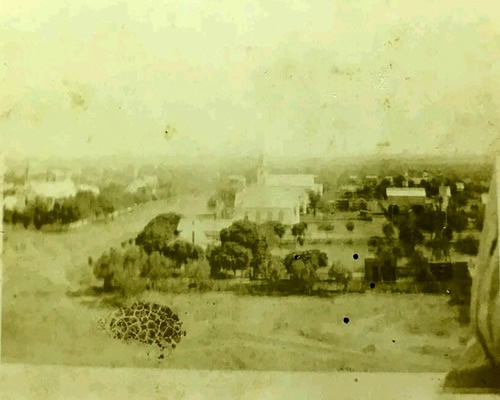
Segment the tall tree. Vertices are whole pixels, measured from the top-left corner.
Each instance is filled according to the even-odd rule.
[[[307,223],[303,222],[300,222],[293,225],[291,231],[293,236],[296,238],[297,242],[301,243],[302,242],[303,244],[305,234],[307,230]]]
[[[252,254],[252,258],[250,264],[253,269],[254,275],[258,273],[259,269],[266,264],[269,256],[268,249],[268,244],[265,236],[257,224],[247,220],[239,220],[241,221],[236,221],[229,227],[220,231],[220,238],[222,245],[229,242],[235,243],[250,250]]]
[[[202,251],[200,247],[196,246],[189,242],[184,240],[175,240],[175,241],[166,245],[163,250],[163,254],[176,262],[176,267],[180,268],[191,260],[197,260],[202,256]]]
[[[308,193],[309,201],[309,205],[313,210],[313,215],[316,216],[317,208],[319,203],[321,199],[321,195],[318,192],[310,190]]]
[[[285,257],[284,262],[285,267],[290,276],[291,283],[299,290],[303,292],[310,293],[317,278],[316,271],[319,268],[328,266],[328,258],[327,254],[318,250],[309,250],[307,251],[290,253]]]
[[[178,224],[181,218],[179,214],[173,213],[167,213],[159,215],[150,221],[138,235],[135,240],[136,244],[140,246],[149,254],[150,254],[154,251],[164,252],[170,242],[176,238],[178,232],[177,231]]]

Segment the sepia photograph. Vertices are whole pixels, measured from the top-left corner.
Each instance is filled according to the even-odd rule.
[[[277,374],[274,383],[295,388],[286,398],[386,398],[380,388],[398,387],[401,398],[422,398],[453,393],[500,393],[500,276],[498,247],[500,170],[500,6],[486,0],[466,1],[321,0],[155,1],[109,0],[95,1],[31,0],[0,5],[0,129],[2,218],[1,351],[2,368],[20,368],[33,398],[49,398],[33,380],[38,368],[55,368],[45,384],[70,371],[90,383],[94,369],[122,374],[123,389],[142,373],[150,386],[165,379],[197,383],[197,397],[177,393],[168,398],[214,398],[209,377],[189,378],[204,371],[222,374],[218,386],[228,389],[228,398],[284,398],[286,392],[241,380]],[[141,398],[167,398],[159,388]]]

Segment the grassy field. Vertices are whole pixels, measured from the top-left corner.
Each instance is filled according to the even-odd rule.
[[[159,364],[155,358],[147,355],[148,348],[141,345],[126,344],[113,340],[97,328],[96,320],[112,311],[103,307],[97,297],[76,297],[68,294],[82,282],[88,282],[91,276],[87,261],[89,255],[95,258],[110,246],[136,235],[152,217],[170,208],[165,202],[149,204],[110,223],[84,227],[77,231],[58,234],[45,234],[6,227],[3,261],[2,355],[5,362],[107,366],[151,366],[205,369],[305,370],[402,371],[447,371],[463,350],[467,331],[456,322],[456,310],[446,304],[448,298],[444,296],[377,294],[373,293],[342,295],[332,298],[238,296],[230,293],[193,293],[178,295],[147,292],[144,297],[172,307],[183,320],[188,334],[168,359]],[[187,203],[181,201],[171,207]],[[349,324],[342,320],[349,317]]]

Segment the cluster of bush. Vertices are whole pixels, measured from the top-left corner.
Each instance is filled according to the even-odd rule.
[[[190,279],[186,286],[192,285],[196,286],[201,284],[204,280],[208,279],[209,270],[208,265],[203,259],[202,253],[189,243],[178,240],[170,244],[169,257],[155,250],[148,254],[141,246],[131,245],[121,249],[112,248],[103,254],[94,262],[90,259],[88,264],[92,264],[94,276],[98,279],[103,280],[103,288],[105,292],[117,292],[124,296],[129,296],[137,294],[145,290],[160,290],[169,284],[172,278],[184,277]]]

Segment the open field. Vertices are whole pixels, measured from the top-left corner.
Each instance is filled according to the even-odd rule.
[[[170,306],[180,315],[188,334],[169,358],[162,363],[161,367],[223,369],[298,370],[411,371],[447,371],[462,351],[467,330],[456,323],[457,311],[446,304],[447,296],[378,294],[372,293],[343,295],[332,298],[238,296],[230,293],[185,294],[177,295],[148,292],[144,297]],[[166,203],[156,202],[147,205],[110,223],[87,226],[72,232],[49,234],[6,227],[3,263],[2,355],[5,362],[107,366],[157,366],[159,361],[147,356],[147,348],[140,345],[127,345],[108,338],[105,333],[97,329],[96,322],[100,316],[105,316],[112,310],[101,307],[97,297],[73,297],[67,294],[70,289],[77,289],[79,281],[89,281],[90,275],[87,259],[89,255],[95,258],[110,246],[136,235],[152,217],[169,209]],[[181,200],[171,207],[187,204]],[[344,316],[350,319],[348,325],[343,322]]]

